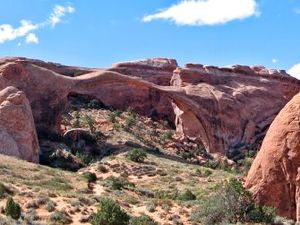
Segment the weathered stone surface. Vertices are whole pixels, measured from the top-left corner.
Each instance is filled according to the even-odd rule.
[[[60,118],[67,105],[67,97],[71,94],[85,95],[97,99],[106,106],[124,111],[130,107],[139,113],[168,121],[176,126],[178,134],[184,139],[188,138],[204,145],[208,152],[224,154],[233,151],[240,151],[250,147],[263,137],[270,124],[281,109],[294,95],[300,91],[300,82],[282,71],[272,70],[261,67],[234,66],[230,68],[221,68],[196,64],[189,64],[184,68],[177,68],[176,60],[164,59],[151,59],[142,61],[119,64],[110,70],[91,69],[61,66],[56,64],[48,64],[40,61],[16,58],[11,59],[0,59],[0,88],[2,89],[8,86],[14,86],[25,92],[31,104],[36,125],[38,130],[45,130],[58,131]],[[75,71],[84,75],[73,77]],[[161,86],[170,83],[170,86]],[[159,77],[163,77],[163,83]]]
[[[8,63],[0,64],[0,90],[9,86],[13,86],[24,92],[31,105],[35,122],[38,130],[43,129],[49,131],[53,130],[53,131],[57,130],[59,121],[58,119],[65,108],[67,101],[67,97],[73,84],[72,79],[49,70],[30,63],[27,61],[16,60],[11,62],[9,59]]]
[[[250,189],[253,193],[257,203],[275,207],[278,211],[279,215],[296,220],[300,223],[300,94],[298,94],[286,105],[278,115],[272,124],[263,142],[261,149],[253,163],[246,180],[246,187]]]
[[[244,66],[237,66],[230,68],[224,68],[210,67],[199,65],[190,64],[185,68],[179,68],[174,71],[174,75],[172,79],[172,84],[183,89],[186,94],[178,98],[173,98],[173,106],[176,117],[176,122],[177,132],[182,134],[182,136],[201,142],[210,153],[225,153],[229,151],[237,151],[249,148],[259,139],[263,137],[270,124],[277,114],[290,99],[300,90],[299,81],[285,74],[279,74],[279,70],[275,73],[264,68],[256,69]]]
[[[39,147],[30,105],[24,93],[13,87],[8,87],[0,91],[0,153],[3,154],[13,156],[32,162],[39,162]]]
[[[152,58],[154,59],[139,60],[141,61],[125,62],[116,64],[109,70],[113,71],[118,72],[125,75],[139,77],[144,79],[155,84],[166,86],[169,86],[173,73],[173,72],[178,66],[177,61],[174,59],[160,58]]]

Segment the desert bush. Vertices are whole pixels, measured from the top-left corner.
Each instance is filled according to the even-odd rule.
[[[109,198],[104,198],[100,200],[99,207],[97,213],[96,213],[92,215],[91,224],[94,225],[128,225],[130,218],[130,217],[116,202]]]
[[[93,161],[93,157],[90,155],[86,153],[83,153],[79,151],[76,152],[76,157],[80,159],[80,160],[83,164],[88,165]]]
[[[51,224],[62,224],[60,225],[70,224],[72,221],[69,216],[66,212],[62,210],[63,211],[56,211],[51,214],[50,213],[49,220]]]
[[[150,202],[146,204],[146,210],[152,213],[155,212],[156,209],[156,205],[152,202]]]
[[[75,111],[74,115],[75,119],[72,124],[72,127],[75,128],[80,128],[81,126],[81,124],[80,115],[78,111]]]
[[[175,132],[173,130],[169,130],[167,131],[161,135],[161,140],[164,142],[173,138],[171,137],[173,136]]]
[[[56,206],[55,202],[54,202],[51,200],[47,202],[46,207],[46,208],[48,212],[52,212],[55,211]]]
[[[193,194],[190,190],[186,190],[185,192],[180,195],[178,199],[182,201],[192,201],[197,199],[196,195]]]
[[[221,185],[217,191],[202,202],[200,207],[193,212],[191,216],[191,219],[196,222],[199,222],[205,225],[212,225],[225,223],[226,224],[230,223],[245,222],[258,222],[269,223],[274,219],[275,215],[274,209],[266,207],[259,207],[254,204],[251,193],[245,189],[239,181],[235,179],[230,179],[230,180]]]
[[[90,102],[88,102],[86,106],[88,107],[86,108],[93,109],[101,109],[102,107],[102,105],[100,101],[96,99],[91,100]]]
[[[21,214],[21,208],[19,204],[15,202],[14,202],[13,198],[9,197],[6,203],[5,210],[5,214],[6,216],[10,216],[13,219],[18,220],[20,218]]]
[[[135,118],[134,118],[130,116],[126,118],[124,128],[126,131],[130,130],[136,123]]]
[[[136,149],[131,150],[126,156],[128,159],[134,162],[141,163],[143,163],[146,158],[147,158],[147,154],[144,150],[140,148],[136,148]]]
[[[90,132],[93,134],[97,133],[96,132],[96,127],[94,126],[95,122],[95,120],[89,116],[87,115],[85,115],[84,118],[84,120],[89,128]]]
[[[13,190],[12,190],[2,183],[0,183],[0,198],[7,197],[5,196],[13,194]]]
[[[156,190],[154,197],[155,195],[155,198],[163,200],[176,200],[178,197],[178,191],[176,190],[158,190],[157,192]]]
[[[104,165],[100,164],[99,163],[98,170],[99,172],[103,173],[107,173],[108,171],[108,170]]]
[[[144,216],[136,217],[131,218],[129,225],[158,225],[158,223],[153,220],[153,219],[146,215],[142,215]]]
[[[247,220],[256,223],[262,223],[271,224],[276,216],[276,212],[275,208],[263,206],[255,206],[248,212],[247,213]]]
[[[112,176],[108,177],[105,181],[106,186],[107,186],[114,190],[121,190],[126,187],[133,187],[134,185],[134,184],[129,182],[126,178],[122,177],[117,177]]]
[[[87,183],[92,183],[96,182],[97,178],[96,174],[91,172],[87,172],[83,174],[84,178],[89,182]]]

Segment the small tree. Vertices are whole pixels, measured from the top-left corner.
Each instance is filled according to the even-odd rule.
[[[130,160],[134,162],[141,163],[143,163],[146,158],[147,158],[147,154],[144,150],[140,148],[135,148],[137,149],[134,149],[128,153],[126,157]]]
[[[9,197],[6,203],[5,210],[5,214],[6,216],[10,216],[13,219],[18,220],[20,218],[21,214],[21,208],[19,204],[15,202],[14,202],[13,198]]]
[[[123,210],[121,208],[116,202],[109,198],[104,198],[100,200],[100,203],[99,208],[97,212],[98,213],[93,214],[91,222],[92,225],[128,225],[130,218],[130,216]]]

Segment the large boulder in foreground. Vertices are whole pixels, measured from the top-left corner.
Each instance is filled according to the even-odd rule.
[[[270,127],[264,140],[261,148],[248,174],[246,182],[246,186],[253,193],[257,203],[275,207],[280,215],[300,222],[300,92],[286,105],[278,115]]]
[[[24,93],[13,87],[8,87],[0,91],[0,154],[10,155],[31,162],[39,162],[39,146],[32,113],[30,105]]]

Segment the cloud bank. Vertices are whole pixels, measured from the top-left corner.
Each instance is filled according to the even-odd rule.
[[[0,44],[2,44],[6,42],[15,40],[22,37],[26,37],[25,38],[26,43],[31,43],[38,44],[39,40],[37,36],[33,31],[49,26],[54,27],[58,24],[62,22],[62,18],[68,14],[74,13],[75,9],[71,6],[66,6],[56,5],[53,9],[52,13],[50,15],[47,20],[41,23],[32,23],[31,21],[25,20],[21,20],[20,23],[19,27],[14,28],[12,25],[8,24],[0,24]]]
[[[287,71],[290,75],[298,79],[300,79],[300,63],[295,65]]]
[[[256,16],[260,14],[257,4],[255,0],[182,0],[182,1],[166,9],[160,11],[156,13],[145,16],[142,20],[145,22],[150,22],[154,20],[167,20],[173,22],[178,25],[187,25],[194,26],[213,25],[224,24],[234,20],[240,20],[245,19],[249,17]]]

